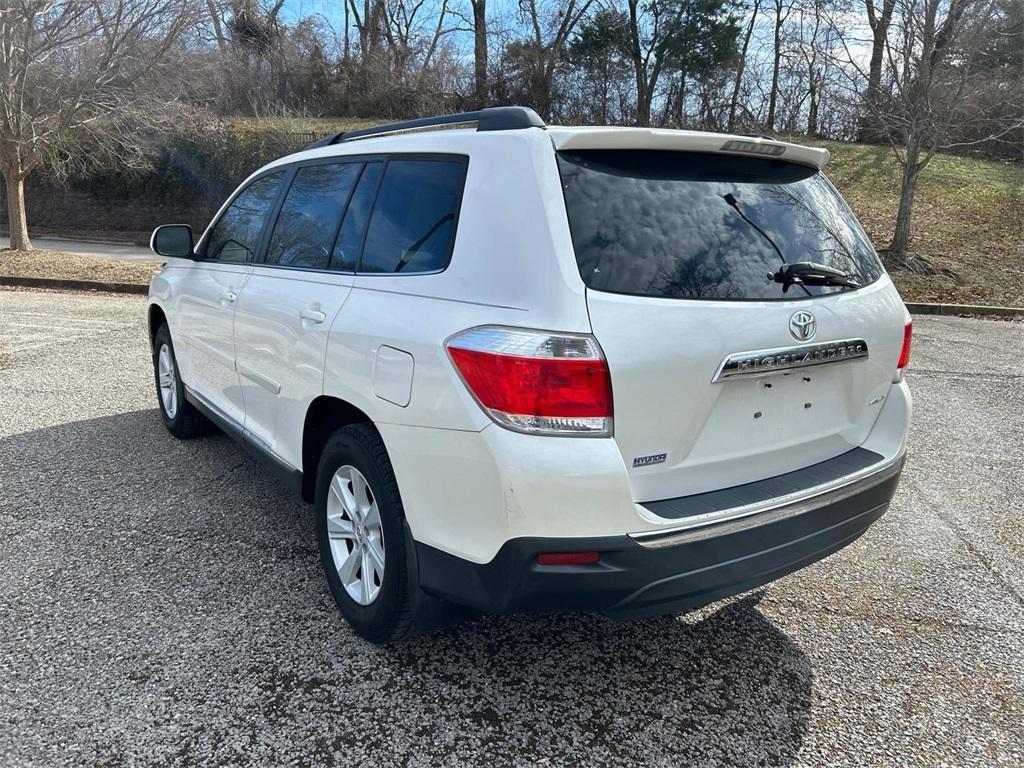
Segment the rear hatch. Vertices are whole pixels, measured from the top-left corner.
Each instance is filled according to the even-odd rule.
[[[654,150],[588,149],[557,152],[574,250],[587,293],[591,324],[609,364],[614,400],[614,434],[630,475],[636,501],[653,501],[725,488],[773,477],[831,459],[859,446],[868,436],[894,378],[903,338],[905,311],[870,242],[846,204],[816,166],[760,156]],[[793,262],[814,262],[841,271],[859,286],[784,285],[769,277]]]

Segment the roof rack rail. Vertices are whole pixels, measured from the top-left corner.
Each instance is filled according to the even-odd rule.
[[[546,124],[532,108],[517,106],[487,107],[477,111],[460,113],[389,123],[363,129],[341,132],[327,135],[304,148],[306,150],[331,145],[350,140],[391,134],[442,129],[446,127],[468,127],[475,123],[477,131],[493,131],[514,130],[533,127],[545,128]]]

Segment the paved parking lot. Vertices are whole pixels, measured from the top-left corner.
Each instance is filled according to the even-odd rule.
[[[763,591],[682,616],[622,624],[590,615],[484,619],[391,648],[376,648],[355,639],[334,609],[319,570],[309,507],[294,499],[225,437],[178,443],[164,431],[156,411],[144,330],[143,299],[19,291],[0,294],[0,765],[251,765],[827,765],[1024,765],[1024,501],[1024,323],[917,318],[912,379],[917,408],[907,471],[892,510],[852,547]]]

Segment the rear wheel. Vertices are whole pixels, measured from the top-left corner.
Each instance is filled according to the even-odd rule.
[[[412,616],[407,578],[403,507],[391,464],[380,436],[370,424],[353,424],[335,432],[324,447],[318,471],[315,504],[319,548],[328,584],[340,610],[358,635],[372,642],[383,643],[401,639],[412,633]]]
[[[207,434],[213,430],[213,425],[184,397],[184,388],[179,372],[169,330],[167,324],[161,324],[154,337],[153,346],[153,362],[155,379],[161,416],[168,430],[178,438],[187,439]]]

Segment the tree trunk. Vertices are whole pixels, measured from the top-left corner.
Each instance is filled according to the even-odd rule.
[[[872,31],[872,48],[869,62],[868,81],[865,93],[865,104],[867,108],[861,119],[858,136],[858,141],[865,142],[878,135],[870,130],[874,121],[872,112],[876,108],[880,90],[883,59],[887,35],[895,5],[895,0],[884,0],[880,17],[875,15],[874,0],[866,0],[869,25]]]
[[[641,50],[639,37],[638,8],[639,0],[629,0],[629,16],[630,56],[633,64],[637,94],[636,121],[637,126],[648,126],[650,122],[651,99],[648,90],[648,80],[645,62]]]
[[[531,96],[530,101],[533,108],[544,121],[550,121],[553,104],[553,93],[554,61],[549,64],[538,63],[533,70],[529,78]]]
[[[773,131],[775,126],[781,61],[781,33],[783,24],[788,13],[783,17],[783,0],[776,0],[775,5],[776,12],[774,28],[773,65],[768,114],[766,122],[766,128],[769,132]]]
[[[809,90],[809,101],[807,135],[811,137],[816,137],[818,133],[819,94],[817,85],[812,78]]]
[[[349,4],[348,0],[345,0],[344,4],[344,33],[343,56],[343,61],[348,62],[350,58],[350,40],[349,33],[350,29],[349,12]]]
[[[686,72],[680,74],[680,80],[677,107],[676,122],[675,128],[681,129],[685,128],[685,106],[687,82]]]
[[[8,222],[11,250],[26,251],[32,250],[32,246],[29,238],[26,215],[24,185],[24,175],[5,171],[4,176],[6,184]]]
[[[727,132],[733,132],[735,128],[735,121],[742,81],[745,70],[748,49],[754,29],[761,0],[754,0],[751,16],[744,38],[737,65],[737,69],[731,99],[727,127]]]
[[[611,83],[610,68],[607,59],[605,59],[601,73],[601,90],[602,94],[601,107],[601,125],[608,125],[609,100],[610,96],[610,81]]]
[[[487,104],[489,92],[487,70],[488,58],[486,9],[486,0],[471,0],[473,15],[474,37],[474,99],[478,108],[484,108]]]
[[[900,200],[896,221],[894,236],[890,245],[890,254],[900,260],[906,258],[912,234],[912,213],[917,181],[921,170],[919,162],[920,149],[916,138],[908,139],[902,174]]]
[[[649,126],[651,121],[651,100],[646,93],[638,93],[637,108],[636,123],[638,126],[645,127]]]
[[[219,12],[213,0],[206,0],[207,9],[213,28],[219,51],[222,55],[226,55],[228,50],[228,45],[226,36],[225,36]]]

